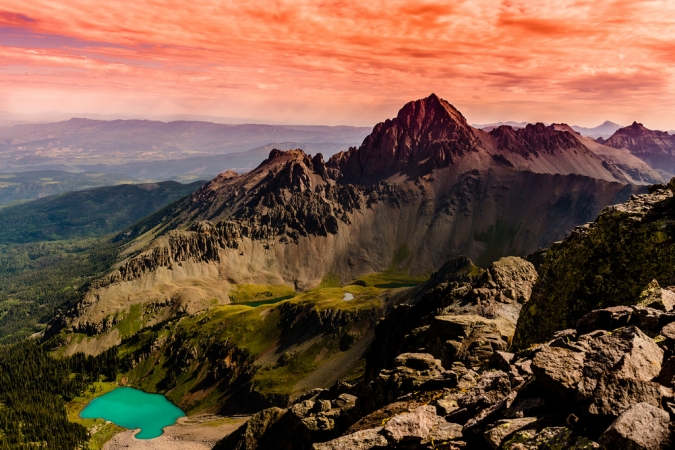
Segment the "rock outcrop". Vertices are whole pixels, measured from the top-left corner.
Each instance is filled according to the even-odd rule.
[[[574,327],[584,314],[599,307],[659,303],[662,310],[671,307],[671,291],[666,292],[658,286],[675,285],[675,246],[672,241],[675,236],[675,221],[672,213],[675,202],[671,188],[660,185],[653,188],[652,193],[633,196],[625,203],[606,208],[595,221],[577,228],[564,241],[554,244],[547,253],[539,281],[534,287],[531,301],[525,307],[520,316],[514,342],[517,347],[522,348],[551,338],[555,331]],[[608,316],[605,321],[621,320],[618,315],[614,320]]]
[[[395,372],[418,378],[419,383],[399,384],[394,396],[383,396],[379,387],[382,377],[391,377],[392,371],[384,368],[378,378],[352,390],[357,397],[348,423],[341,425],[341,436],[326,440],[328,435],[309,437],[304,441],[295,441],[292,446],[276,442],[274,447],[261,445],[246,448],[254,449],[277,448],[313,448],[319,450],[346,448],[374,449],[381,448],[420,449],[447,448],[537,449],[546,448],[577,449],[619,448],[652,450],[672,448],[673,440],[673,419],[675,412],[672,378],[658,378],[665,365],[663,356],[675,354],[673,342],[649,337],[645,332],[656,335],[654,324],[675,324],[675,316],[658,310],[644,311],[657,320],[606,330],[596,330],[583,334],[574,329],[560,331],[553,340],[514,355],[502,354],[485,364],[468,369],[457,363],[444,364],[427,354],[403,354],[396,358],[396,364],[406,364]],[[228,445],[217,448],[236,448],[244,438],[228,437]],[[290,409],[307,409],[315,404],[298,403]],[[236,436],[245,436],[248,428],[243,425]],[[591,312],[594,317],[602,316],[605,309]],[[263,429],[255,439],[268,439]]]

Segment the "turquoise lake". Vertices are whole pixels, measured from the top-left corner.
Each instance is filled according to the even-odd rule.
[[[162,435],[164,427],[175,424],[178,419],[186,415],[183,411],[160,394],[151,394],[129,387],[121,387],[92,400],[80,413],[80,417],[90,419],[98,418],[110,421],[119,426],[130,429],[138,429],[142,430],[134,436],[139,439],[151,439]]]

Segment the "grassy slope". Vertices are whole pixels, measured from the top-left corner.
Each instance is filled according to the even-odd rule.
[[[227,394],[227,386],[214,387],[214,380],[206,381],[213,361],[231,358],[233,366],[252,363],[254,368],[250,381],[251,388],[266,398],[282,398],[297,394],[295,387],[298,381],[320,368],[325,362],[347,350],[367,333],[373,319],[383,307],[382,295],[392,288],[401,285],[414,285],[424,280],[420,277],[409,277],[400,271],[396,273],[369,274],[360,278],[365,286],[350,284],[341,287],[328,277],[320,287],[303,293],[294,293],[285,286],[257,285],[238,285],[233,295],[234,304],[213,307],[195,315],[180,317],[154,327],[141,329],[153,316],[153,312],[139,307],[120,320],[109,332],[118,329],[121,335],[127,338],[120,347],[120,356],[134,358],[139,363],[126,375],[131,384],[150,392],[164,392],[173,401],[190,413],[216,411]],[[338,331],[329,332],[319,329],[307,329],[308,325],[304,322],[295,329],[289,330],[288,318],[309,317],[311,309],[325,316],[334,315],[337,310],[354,318]],[[262,298],[275,302],[251,306],[244,304]],[[233,345],[241,353],[238,361],[231,351]],[[355,299],[348,301],[343,300],[345,293],[351,293]],[[230,351],[225,357],[218,351]],[[219,356],[213,360],[209,359],[214,354]],[[177,359],[172,359],[178,354],[183,355]]]
[[[0,215],[0,243],[22,243],[87,238],[118,232],[157,210],[197,189],[204,182],[197,182],[185,185],[175,182],[164,182],[150,185],[126,185],[102,187],[84,191],[70,192],[18,205],[5,207]]]

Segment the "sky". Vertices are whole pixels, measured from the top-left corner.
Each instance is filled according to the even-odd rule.
[[[233,122],[346,125],[370,126],[394,115],[407,102],[435,93],[457,107],[472,124],[502,121],[559,122],[593,127],[608,119],[626,126],[636,120],[653,129],[675,129],[675,1],[601,0],[488,1],[310,0],[279,1],[273,0],[220,1],[194,0],[117,0],[105,2],[90,0],[1,0],[0,5],[0,112],[31,116],[56,112],[78,115],[117,115],[121,117],[155,117],[181,114],[219,116]]]

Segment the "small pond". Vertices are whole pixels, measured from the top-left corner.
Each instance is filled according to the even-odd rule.
[[[129,387],[121,387],[94,399],[80,412],[80,417],[88,419],[104,419],[124,428],[141,430],[134,436],[138,439],[151,439],[161,436],[165,427],[175,424],[178,418],[185,416],[183,411],[160,394],[151,394]]]

